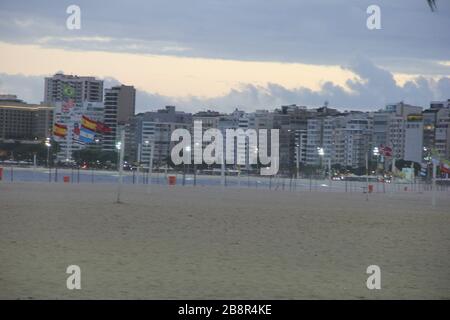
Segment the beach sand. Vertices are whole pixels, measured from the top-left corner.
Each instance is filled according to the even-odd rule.
[[[117,186],[111,184],[11,183],[1,182],[0,190],[0,298],[5,299],[387,299],[450,299],[450,194],[439,194],[437,207],[432,210],[430,194],[404,193],[396,195],[371,194],[368,201],[363,193],[296,192],[212,187],[153,186],[150,194],[144,186],[123,185],[123,204],[114,203]],[[81,269],[81,290],[67,290],[66,285],[66,267],[77,264]],[[381,290],[368,290],[366,269],[370,264],[381,267]]]

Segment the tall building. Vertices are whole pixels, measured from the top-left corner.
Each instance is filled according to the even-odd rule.
[[[421,163],[423,159],[423,117],[421,113],[419,114],[408,114],[405,125],[405,142],[404,155],[403,159],[409,161],[413,161],[419,163]]]
[[[449,128],[448,130],[449,122],[450,104],[450,100],[440,102],[431,102],[429,109],[423,111],[423,146],[425,152],[437,152],[440,157],[448,159],[450,156],[449,151],[450,147]]]
[[[397,159],[405,159],[405,149],[408,145],[408,157],[409,157],[412,144],[415,143],[422,145],[422,141],[416,142],[412,140],[417,138],[415,134],[413,134],[413,130],[408,130],[408,135],[406,135],[407,129],[413,129],[408,126],[408,116],[420,114],[422,113],[422,107],[412,106],[401,102],[396,104],[387,105],[384,110],[381,110],[373,114],[373,126],[374,134],[372,139],[374,146],[385,145],[390,146],[393,150],[393,156]],[[418,124],[415,122],[414,127]]]
[[[120,85],[105,90],[104,101],[104,122],[112,131],[103,135],[102,148],[105,151],[114,151],[116,148],[116,142],[120,141],[120,129],[125,129],[126,124],[130,122],[135,113],[135,99],[136,91],[133,86]]]
[[[450,159],[450,108],[446,108],[440,110],[438,114],[436,127],[435,142],[434,146],[436,151],[441,158]]]
[[[45,78],[44,102],[54,107],[54,112],[53,123],[57,125],[62,125],[66,127],[66,134],[62,136],[53,135],[53,139],[58,142],[60,149],[57,155],[57,161],[66,162],[72,161],[73,157],[73,152],[84,148],[89,144],[94,144],[100,142],[101,134],[95,134],[95,138],[91,142],[81,141],[79,128],[81,128],[83,115],[94,121],[103,121],[103,81],[93,77],[72,75],[67,75],[59,73],[51,77]]]
[[[308,119],[306,133],[307,137],[306,152],[306,165],[311,166],[318,166],[322,164],[322,159],[321,159],[318,151],[323,145],[323,118],[312,118]]]
[[[68,95],[71,97],[75,103],[92,102],[103,102],[103,81],[92,77],[72,75],[67,75],[58,73],[53,76],[45,78],[45,86],[44,103],[49,104],[60,101],[64,101]]]
[[[53,108],[43,104],[39,105],[26,103],[19,99],[14,95],[0,95],[0,140],[6,140],[10,139],[17,140],[42,140],[51,135],[51,131],[53,114]]]
[[[306,163],[307,139],[307,130],[303,129],[304,130],[299,129],[301,130],[295,130],[295,160],[296,162],[298,157],[298,160],[299,164],[304,164]]]
[[[371,148],[370,141],[371,143],[371,122],[369,118],[361,116],[353,119],[349,119],[345,127],[345,149],[344,162],[345,166],[354,168],[358,168],[365,167],[366,156],[370,156]]]
[[[432,101],[430,104],[430,109],[450,109],[450,99],[446,99],[448,100],[440,101]]]
[[[84,102],[75,104],[69,109],[66,108],[66,102],[58,102],[54,103],[54,123],[64,125],[67,127],[66,135],[62,137],[53,136],[54,140],[58,142],[60,149],[56,157],[57,161],[64,162],[71,162],[73,159],[73,152],[83,149],[88,145],[92,145],[101,146],[99,145],[101,138],[101,133],[96,132],[91,142],[83,142],[80,138],[80,132],[76,130],[81,129],[83,116],[89,118],[90,120],[103,122],[103,103],[99,102],[88,102]]]
[[[135,116],[132,121],[136,129],[134,137],[135,137],[133,144],[136,151],[136,156],[135,160],[145,165],[149,163],[151,154],[151,146],[154,145],[153,161],[156,166],[165,166],[170,156],[171,149],[176,142],[171,142],[171,134],[176,129],[185,129],[190,130],[192,123],[192,115],[188,113],[176,111],[175,106],[166,106],[165,109],[161,109],[156,111],[141,113]]]

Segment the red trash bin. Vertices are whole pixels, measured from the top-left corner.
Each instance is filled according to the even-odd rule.
[[[374,186],[369,184],[368,187],[368,192],[371,193],[372,193],[374,188],[373,189]]]
[[[3,168],[0,167],[0,182],[2,180],[3,176]]]
[[[69,183],[70,181],[70,177],[68,176],[63,176],[63,179],[64,183]]]
[[[168,179],[169,185],[176,185],[176,176],[170,175],[172,176],[168,176]]]

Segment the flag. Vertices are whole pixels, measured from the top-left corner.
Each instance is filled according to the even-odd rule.
[[[53,134],[56,136],[61,137],[65,137],[67,134],[67,127],[68,126],[56,123],[55,122],[53,129]]]
[[[82,117],[82,121],[81,123],[83,128],[89,129],[89,130],[93,131],[97,131],[97,123],[96,121],[89,118],[83,115]]]
[[[420,175],[424,177],[427,176],[428,166],[428,164],[426,163],[421,163]]]
[[[80,145],[86,145],[86,143],[82,141],[77,138],[73,137],[73,142]]]
[[[79,139],[81,142],[88,143],[94,142],[95,132],[88,129],[84,127],[83,126],[80,130]]]
[[[380,154],[386,157],[391,157],[393,152],[392,153],[392,148],[391,148],[387,146],[381,145],[379,149],[380,150]]]
[[[65,84],[63,88],[63,96],[70,97],[76,96],[75,95],[75,89],[71,86],[67,84]]]
[[[112,129],[110,127],[103,123],[99,121],[97,121],[97,131],[103,133],[111,133]]]
[[[440,172],[443,173],[450,174],[450,164],[446,162],[441,162],[440,167]]]

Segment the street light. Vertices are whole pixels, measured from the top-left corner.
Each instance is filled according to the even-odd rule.
[[[116,149],[119,150],[118,155],[118,165],[119,177],[116,203],[121,203],[120,196],[121,198],[121,194],[123,179],[123,163],[124,159],[125,139],[125,131],[121,129],[120,135],[120,139],[121,140],[116,143]]]
[[[183,162],[183,179],[182,183],[183,187],[185,184],[186,176],[185,178],[186,174],[186,164],[187,163]],[[187,146],[186,146],[184,150],[188,155],[189,157],[189,162],[191,158],[191,146],[189,145]],[[188,165],[188,169],[189,171],[189,167]]]
[[[296,174],[296,178],[299,179],[299,166],[300,150],[300,144],[296,144],[296,150],[297,148],[296,157],[296,167],[297,171]]]
[[[45,145],[47,148],[47,167],[51,167],[49,165],[49,160],[50,152],[51,144],[50,139],[48,136],[45,141]]]
[[[47,148],[47,166],[49,170],[49,175],[48,173],[49,181],[50,183],[51,181],[51,172],[49,158],[50,158],[50,154],[51,142],[50,137],[47,137],[45,140],[45,145]]]
[[[373,150],[373,155],[375,156],[379,156],[379,148],[378,147],[374,147]]]
[[[324,148],[322,147],[317,147],[317,149],[320,159],[320,170],[323,171],[323,164]]]
[[[120,151],[122,146],[122,142],[121,141],[117,141],[115,146],[118,151],[117,160],[117,168],[119,172],[120,170],[120,153],[121,153]]]

